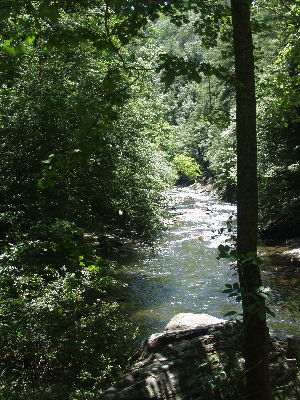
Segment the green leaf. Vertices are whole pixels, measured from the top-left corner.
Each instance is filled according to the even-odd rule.
[[[238,256],[238,254],[236,250],[231,250],[229,253],[232,258],[236,260],[237,260]]]
[[[10,56],[12,56],[16,54],[16,52],[15,48],[11,47],[2,47],[2,51],[6,54]]]
[[[3,52],[8,55],[11,56],[15,55],[17,52],[15,47],[13,46],[11,46],[12,39],[8,39],[6,40],[5,40],[1,46],[0,46]]]
[[[226,317],[230,316],[237,315],[237,312],[235,311],[231,311],[227,312],[225,315],[222,316]]]
[[[35,36],[28,36],[24,41],[25,44],[30,45],[35,41]]]
[[[266,313],[270,315],[274,318],[276,317],[275,313],[270,310],[270,308],[266,307],[265,308]]]

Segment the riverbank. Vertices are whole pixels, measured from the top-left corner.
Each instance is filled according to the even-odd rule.
[[[300,267],[300,238],[295,238],[275,243],[269,242],[268,241],[264,242],[265,249],[265,256],[277,258],[279,262],[281,257],[282,262],[287,262],[292,265]]]

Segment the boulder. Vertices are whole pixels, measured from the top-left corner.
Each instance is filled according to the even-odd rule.
[[[243,372],[244,362],[241,352],[241,323],[221,320],[205,314],[195,314],[186,313],[176,315],[168,324],[164,332],[151,335],[143,344],[130,361],[130,368],[121,380],[102,394],[101,400],[144,400],[148,399],[163,400],[184,400],[241,399],[244,394],[244,376]],[[271,369],[274,385],[284,387],[284,393],[290,400],[300,398],[299,380],[296,357],[299,349],[289,335],[289,340],[292,346],[288,349],[288,340],[282,339],[270,338],[270,351]]]
[[[192,329],[197,328],[202,326],[213,325],[226,322],[224,319],[220,319],[207,314],[180,313],[174,316],[169,323],[165,327],[166,330],[179,330]]]

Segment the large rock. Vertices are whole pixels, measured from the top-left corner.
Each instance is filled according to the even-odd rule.
[[[170,322],[166,331],[152,335],[147,339],[137,353],[132,357],[130,369],[122,380],[102,394],[101,400],[144,400],[148,399],[165,400],[189,400],[240,399],[244,390],[243,377],[243,360],[240,347],[241,337],[241,324],[228,322],[203,314],[178,314]],[[285,393],[290,400],[300,398],[299,384],[297,373],[296,355],[292,348],[288,348],[287,341],[273,338],[270,343],[271,372],[276,385],[285,387]],[[293,340],[289,339],[294,348],[298,348]]]
[[[217,318],[207,314],[180,313],[174,316],[169,323],[165,327],[166,330],[181,330],[192,329],[201,327],[209,325],[213,325],[226,322],[225,320]]]

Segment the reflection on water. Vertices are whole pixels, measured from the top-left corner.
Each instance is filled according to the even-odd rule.
[[[269,325],[275,329],[282,330],[299,335],[300,329],[300,316],[299,311],[290,311],[283,307],[287,305],[291,302],[293,305],[296,300],[300,303],[300,287],[295,286],[296,282],[300,282],[300,266],[299,259],[293,258],[293,254],[288,246],[282,247],[283,246],[268,247],[266,246],[261,248],[261,255],[265,262],[262,269],[263,276],[267,284],[272,289],[271,296],[269,301],[270,307],[276,316],[275,320],[270,320]]]
[[[222,293],[225,283],[234,283],[237,278],[226,261],[216,259],[218,245],[226,240],[226,233],[218,234],[219,228],[224,228],[230,215],[235,214],[235,206],[211,197],[205,190],[194,190],[190,188],[179,188],[174,190],[169,194],[174,204],[169,207],[173,222],[158,241],[155,251],[143,250],[128,252],[124,252],[121,263],[125,266],[121,273],[123,278],[129,286],[125,294],[129,311],[136,322],[144,331],[146,336],[156,331],[161,331],[170,319],[179,312],[207,313],[220,318],[227,312],[233,309],[239,311],[239,307],[233,299],[229,299]],[[299,328],[299,321],[286,312],[282,312],[276,304],[276,294],[272,299],[272,305],[276,313],[276,322],[270,323],[273,328],[293,332]],[[266,269],[264,273],[264,278],[268,284],[276,289],[276,293],[280,292],[282,288],[274,278],[274,271]]]

